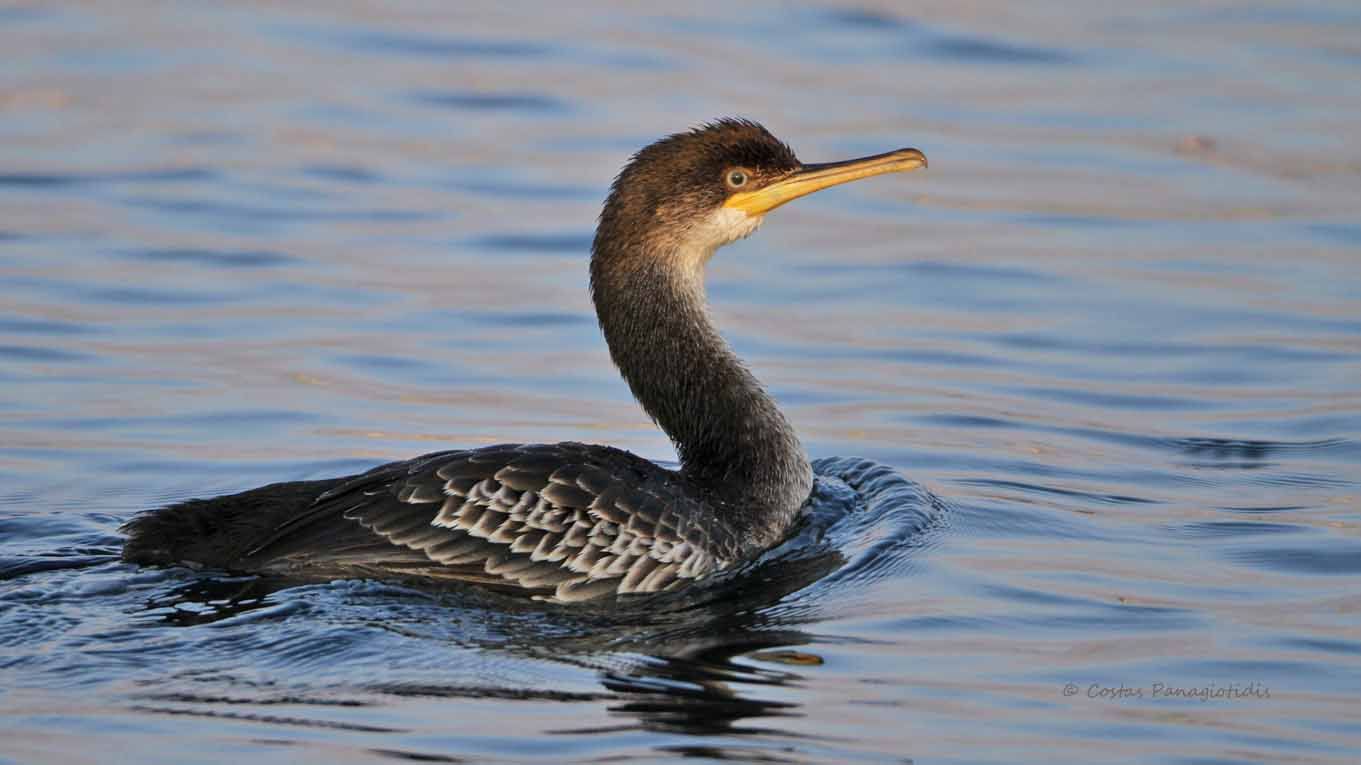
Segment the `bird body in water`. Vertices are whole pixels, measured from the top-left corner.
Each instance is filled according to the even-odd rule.
[[[347,478],[277,484],[220,498],[189,500],[141,515],[126,525],[125,561],[147,564],[183,564],[321,580],[344,577],[408,577],[471,582],[560,601],[673,589],[752,557],[785,537],[812,489],[812,468],[792,426],[719,334],[708,317],[703,281],[705,265],[717,248],[753,233],[769,210],[814,191],[872,175],[926,167],[925,156],[913,148],[823,166],[801,164],[791,149],[755,122],[728,119],[661,139],[639,151],[616,178],[598,221],[590,267],[591,294],[611,356],[639,403],[674,442],[681,469],[672,471],[621,449],[576,443],[498,446],[433,453]]]

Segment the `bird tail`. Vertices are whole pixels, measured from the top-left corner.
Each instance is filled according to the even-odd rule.
[[[167,565],[182,564],[231,569],[237,561],[282,524],[306,511],[320,495],[342,483],[343,478],[273,484],[244,492],[210,499],[191,499],[142,513],[119,529],[128,536],[122,553],[125,561],[142,565]]]

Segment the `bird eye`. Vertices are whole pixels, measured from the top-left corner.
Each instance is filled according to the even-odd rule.
[[[735,188],[743,186],[748,181],[748,176],[746,172],[742,170],[732,170],[727,173],[726,182],[730,187]]]

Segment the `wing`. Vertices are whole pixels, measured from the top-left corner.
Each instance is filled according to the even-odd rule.
[[[309,511],[280,527],[246,555],[247,568],[303,573],[308,569],[340,568],[364,573],[413,575],[478,582],[571,601],[618,593],[654,592],[674,588],[731,564],[739,557],[740,543],[679,475],[620,449],[572,443],[544,445],[505,445],[435,454],[378,468],[323,494]]]

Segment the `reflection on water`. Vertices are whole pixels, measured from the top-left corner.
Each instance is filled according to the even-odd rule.
[[[381,681],[344,688],[343,700],[314,695],[317,689],[279,690],[273,687],[238,689],[229,697],[194,689],[202,671],[175,673],[171,691],[163,685],[136,695],[140,711],[170,714],[392,733],[399,730],[337,722],[301,713],[287,718],[240,710],[281,705],[361,707],[380,704],[383,697],[603,703],[611,724],[543,731],[551,735],[614,734],[637,729],[692,735],[745,735],[781,732],[750,726],[749,718],[802,716],[800,702],[766,698],[766,689],[797,685],[803,678],[796,668],[823,664],[818,654],[790,648],[814,643],[816,637],[800,629],[819,605],[873,577],[891,575],[943,519],[944,506],[885,467],[857,459],[821,460],[813,513],[789,541],[742,569],[682,592],[628,599],[616,603],[566,607],[531,602],[456,585],[437,591],[358,583],[305,587],[312,596],[299,600],[289,582],[253,577],[202,576],[143,602],[137,621],[176,627],[250,628],[256,640],[275,622],[323,607],[356,608],[349,594],[362,593],[368,618],[381,622],[384,632],[402,637],[404,650],[426,652],[448,642],[523,660],[567,663],[596,674],[601,690],[569,692],[547,687]],[[338,634],[329,649],[312,639],[307,646],[281,645],[272,652],[288,654],[290,668],[336,653],[346,655],[365,651],[351,635]],[[475,630],[445,624],[451,613],[478,623]],[[190,653],[202,659],[209,638]],[[858,550],[856,546],[872,536],[876,543]]]
[[[1162,762],[1351,762],[1361,740],[1351,709],[1361,680],[1358,514],[1361,417],[1358,97],[1357,11],[1345,3],[1141,7],[1088,4],[689,6],[684,13],[613,3],[535,9],[409,4],[166,6],[14,5],[0,14],[0,478],[0,759],[34,763],[133,758],[545,762],[707,760],[791,762],[1077,761]],[[810,162],[918,145],[932,157],[930,172],[830,192],[780,209],[756,237],[724,250],[710,265],[710,297],[724,332],[785,406],[814,456],[860,455],[878,462],[822,460],[819,511],[789,544],[737,575],[680,595],[602,610],[528,604],[480,592],[361,582],[304,585],[121,565],[117,527],[134,512],[181,499],[345,473],[436,449],[509,441],[598,440],[666,461],[673,454],[611,369],[584,288],[591,227],[611,177],[632,151],[660,135],[729,113],[761,119]],[[1168,698],[1153,689],[1232,687],[1269,688],[1269,697]]]

